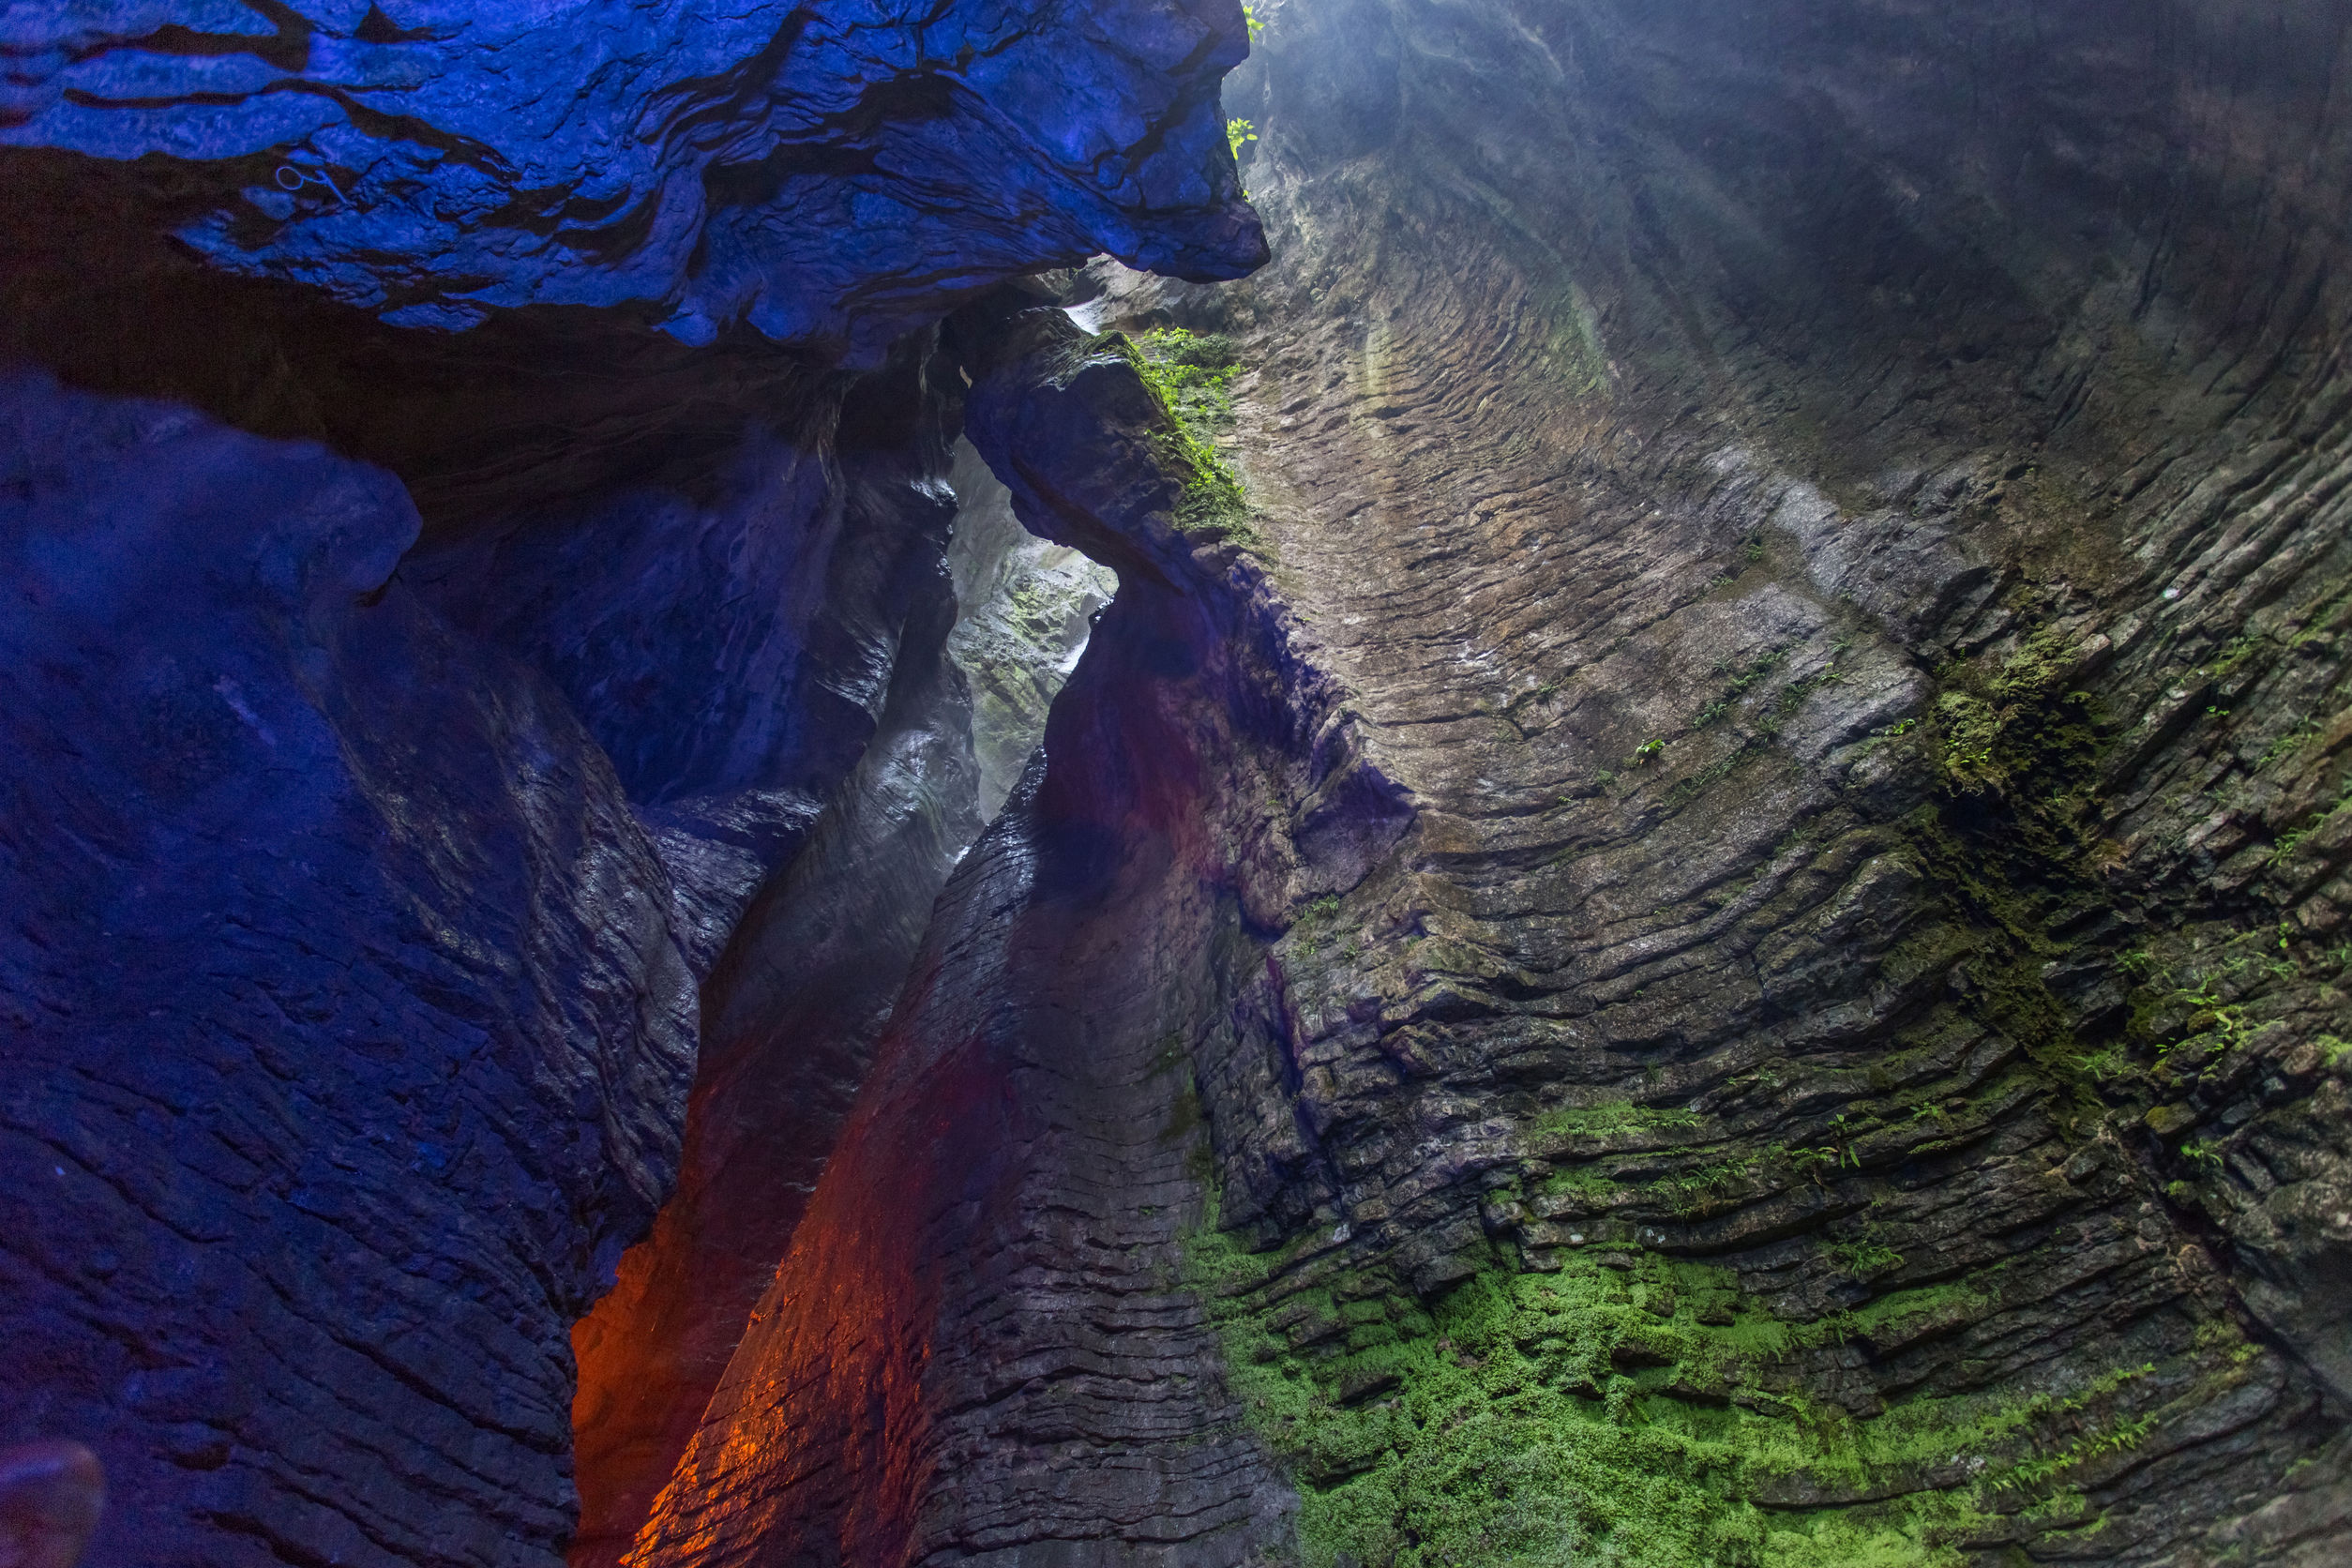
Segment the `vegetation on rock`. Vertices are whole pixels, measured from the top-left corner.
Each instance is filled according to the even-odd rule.
[[[1812,1320],[1788,1320],[1741,1294],[1735,1271],[1638,1249],[1581,1248],[1544,1274],[1495,1264],[1425,1303],[1373,1266],[1297,1247],[1254,1256],[1216,1230],[1214,1210],[1187,1244],[1188,1281],[1203,1292],[1224,1336],[1233,1389],[1261,1436],[1290,1463],[1304,1500],[1299,1537],[1306,1568],[1359,1563],[1404,1568],[1935,1568],[1952,1563],[1998,1510],[2027,1510],[2081,1530],[2098,1519],[2074,1485],[2098,1460],[2137,1446],[2183,1381],[2236,1376],[2252,1353],[2238,1342],[2199,1370],[2188,1358],[2080,1373],[2028,1397],[1918,1395],[1860,1415],[1820,1395],[1807,1376],[1848,1343],[1892,1342],[1992,1304],[1968,1284],[1913,1286]]]
[[[1104,342],[1128,357],[1168,415],[1168,426],[1154,439],[1159,458],[1183,487],[1175,524],[1184,532],[1210,530],[1248,537],[1248,502],[1241,480],[1214,445],[1214,433],[1232,428],[1235,416],[1229,386],[1240,367],[1233,340],[1221,335],[1198,335],[1182,328],[1164,328],[1145,334],[1138,343],[1118,333],[1107,335]]]

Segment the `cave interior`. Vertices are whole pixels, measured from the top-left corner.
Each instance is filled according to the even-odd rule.
[[[2342,0],[823,0],[725,8],[665,0],[23,0],[0,23],[0,1568],[2341,1568],[2352,1545],[2352,17]]]

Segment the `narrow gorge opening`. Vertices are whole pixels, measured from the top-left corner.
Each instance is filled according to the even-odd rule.
[[[2352,20],[2324,4],[1988,4],[1933,15],[1855,0],[1130,0],[870,9],[129,5],[16,17],[0,140],[0,1522],[70,1561],[567,1568],[1697,1568],[2328,1567],[2352,1547]]]
[[[582,1521],[567,1555],[572,1568],[610,1568],[632,1544],[688,1443],[792,1238],[913,961],[917,945],[946,877],[1002,809],[1043,737],[1049,706],[1083,654],[1094,616],[1117,590],[1113,575],[1077,551],[1030,535],[1013,516],[1009,495],[968,441],[957,436],[945,482],[955,505],[943,563],[952,591],[952,627],[934,615],[901,641],[873,738],[793,854],[753,898],[703,988],[704,1037],[685,1125],[681,1183],[655,1220],[653,1234],[620,1259],[614,1286],[571,1332],[580,1372],[573,1423]]]

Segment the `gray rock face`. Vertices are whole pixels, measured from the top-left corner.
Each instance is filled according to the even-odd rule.
[[[1909,1553],[2203,1562],[2251,1550],[2312,1562],[2344,1554],[2342,1403],[2344,993],[2342,717],[2347,695],[2341,291],[2307,244],[2341,223],[2343,134],[2311,131],[2343,21],[2306,9],[2258,34],[2205,7],[2074,11],[2053,29],[1997,6],[1934,38],[1864,8],[1586,8],[1545,14],[1291,4],[1228,100],[1258,124],[1247,177],[1278,258],[1249,283],[1211,293],[1109,277],[1100,320],[1229,332],[1242,349],[1232,454],[1308,655],[1346,688],[1371,757],[1421,807],[1399,852],[1280,942],[1252,1007],[1265,1032],[1199,1058],[1228,1227],[1263,1252],[1222,1309],[1242,1388],[1302,1485],[1307,1560],[1420,1562],[1503,1551],[1590,1553],[1636,1529],[1659,1560],[1836,1560],[1880,1530]],[[1827,1443],[1763,1415],[1787,1397],[1844,1412]],[[1895,1436],[1942,1425],[1955,1439],[1933,1463]],[[1748,1437],[1712,1469],[1726,1400]],[[1764,1364],[1735,1349],[1755,1334],[1787,1347]],[[1670,1475],[1694,1514],[1637,1483]],[[1972,1423],[2027,1411],[1998,1440]]]

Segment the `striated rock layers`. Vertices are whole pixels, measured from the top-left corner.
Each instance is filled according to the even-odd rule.
[[[1106,279],[1096,320],[1229,334],[1240,354],[1229,453],[1249,487],[1266,574],[1417,821],[1361,885],[1296,915],[1256,985],[1268,1040],[1233,1052],[1214,1014],[1194,1034],[1225,1232],[1195,1242],[1244,1404],[1300,1483],[1309,1562],[2338,1561],[2352,1548],[2344,1273],[2352,1263],[2351,984],[2352,550],[2344,233],[2346,22],[2329,7],[1979,7],[1946,17],[1876,6],[1471,7],[1289,0],[1228,98],[1258,129],[1244,173],[1275,242],[1272,267],[1221,292]]]
[[[800,1233],[631,1561],[1349,1563],[2335,1562],[2352,1546],[2341,1284],[2347,1255],[2347,589],[2342,198],[2341,21],[2322,9],[1986,8],[1952,22],[1861,7],[1435,8],[1289,0],[1228,97],[1259,134],[1245,170],[1277,259],[1243,285],[1185,289],[1098,268],[1069,299],[1093,324],[1230,339],[1229,428],[1152,354],[967,321],[972,432],[1032,527],[1119,567],[1123,590],[1054,714],[1041,766],[957,874]],[[1247,505],[1200,464],[1221,449]]]
[[[1197,277],[1230,276],[1263,255],[1214,122],[1214,83],[1244,46],[1237,8],[786,15],[614,5],[401,13],[150,5],[11,13],[0,257],[5,389],[0,799],[0,1440],[66,1435],[99,1452],[115,1498],[89,1562],[551,1563],[573,1537],[574,1328],[615,1276],[686,1165],[667,1230],[689,1266],[580,1328],[587,1477],[622,1515],[671,1417],[627,1401],[698,1352],[724,1360],[823,1155],[942,879],[980,825],[965,679],[945,656],[959,395],[930,324],[995,279],[1107,249]]]
[[[1285,1492],[1218,1379],[1212,1327],[1184,1278],[1179,1234],[1198,1214],[1200,1109],[1190,1082],[1193,1036],[1253,982],[1266,939],[1293,903],[1352,883],[1406,822],[1406,808],[1358,756],[1326,683],[1298,657],[1261,573],[1223,530],[1181,531],[1172,523],[1200,474],[1168,459],[1169,416],[1116,346],[1093,353],[1059,309],[959,318],[957,341],[972,381],[966,427],[1032,528],[1115,567],[1121,589],[1053,711],[1039,758],[947,889],[833,1159],[693,1443],[639,1539],[629,1562],[1232,1561],[1289,1541]],[[1311,828],[1286,835],[1274,814],[1295,808]]]
[[[731,18],[618,5],[508,19],[124,7],[9,23],[8,273],[6,751],[5,1440],[53,1433],[98,1446],[123,1498],[93,1560],[548,1562],[570,1539],[567,1329],[580,1351],[579,1563],[1404,1568],[1481,1564],[2334,1563],[2352,1551],[2352,922],[2346,23],[2327,5],[1587,4],[1282,0],[1227,94],[1274,260],[1221,288],[1093,266],[1045,288],[999,283],[1099,249],[1194,279],[1245,273],[1263,252],[1214,130],[1243,18],[1152,6]],[[1058,696],[1086,593],[1065,559],[1007,553],[998,507],[1119,579]],[[1005,594],[951,637],[955,589]],[[1045,700],[1045,742],[992,806]]]

